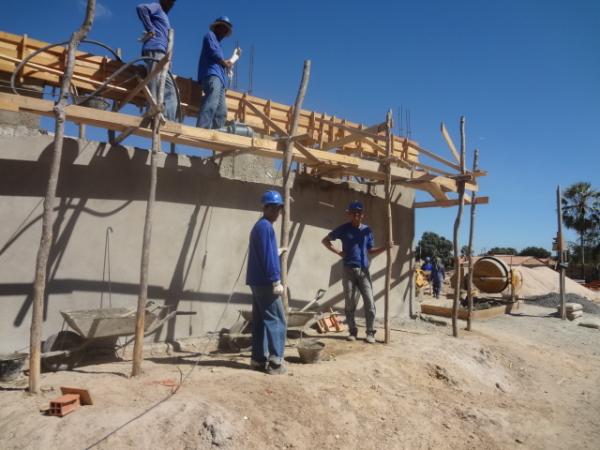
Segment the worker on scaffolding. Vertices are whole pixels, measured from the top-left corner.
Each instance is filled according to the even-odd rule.
[[[166,56],[170,23],[167,15],[174,5],[176,0],[160,0],[160,3],[153,3],[141,4],[137,6],[137,14],[144,27],[145,31],[140,39],[143,43],[142,50],[142,56],[153,59],[146,59],[145,62],[147,73],[150,74],[159,60]],[[165,80],[164,101],[164,115],[167,120],[175,120],[177,115],[177,96],[171,75],[167,75]],[[149,89],[155,100],[158,98],[158,76],[156,76],[148,84]]]
[[[264,371],[270,374],[283,374],[287,372],[283,362],[287,325],[281,297],[284,291],[281,281],[280,262],[273,224],[278,218],[283,206],[283,200],[281,194],[276,191],[266,191],[262,196],[261,201],[263,209],[263,216],[256,223],[250,232],[246,282],[251,288],[253,300],[252,309],[252,345],[251,368],[255,370]]]
[[[198,82],[201,86],[204,96],[200,105],[197,126],[201,128],[212,129],[218,129],[224,127],[227,114],[227,109],[225,95],[228,77],[227,72],[231,70],[235,62],[241,54],[241,50],[237,47],[232,58],[225,60],[220,42],[232,34],[233,26],[228,16],[220,16],[210,26],[210,31],[203,37],[202,48],[198,66]]]
[[[374,239],[372,231],[367,225],[362,223],[365,216],[363,203],[357,201],[352,201],[346,210],[351,221],[338,227],[329,233],[322,241],[323,245],[334,253],[343,258],[342,282],[345,299],[345,310],[346,320],[349,330],[348,341],[355,341],[357,337],[357,328],[355,320],[355,313],[358,302],[358,293],[362,294],[366,323],[366,343],[375,344],[375,331],[374,324],[376,311],[371,278],[369,270],[369,260],[368,255],[376,255],[386,250],[388,247],[374,247]],[[342,250],[337,250],[331,242],[338,239],[342,241]]]

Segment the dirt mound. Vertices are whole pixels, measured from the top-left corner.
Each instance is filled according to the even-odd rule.
[[[523,285],[518,294],[522,297],[528,299],[540,297],[553,293],[559,293],[559,274],[555,271],[547,267],[542,267],[530,268],[521,266],[517,268],[523,274]],[[592,301],[598,299],[598,294],[584,287],[567,277],[565,285],[567,294],[574,294]]]

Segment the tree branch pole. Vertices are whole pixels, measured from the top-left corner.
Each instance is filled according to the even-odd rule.
[[[562,197],[560,185],[557,185],[557,214],[558,226],[557,243],[558,255],[559,275],[560,297],[560,315],[562,320],[566,320],[565,291],[565,285],[564,250],[563,227],[562,202]],[[582,251],[583,253],[583,246]]]
[[[283,301],[286,314],[289,310],[288,285],[288,259],[290,240],[290,216],[291,208],[290,204],[291,182],[291,169],[293,157],[293,151],[294,145],[293,138],[296,134],[301,110],[310,77],[311,61],[307,59],[304,63],[303,72],[300,85],[294,106],[292,119],[284,153],[282,172],[283,173],[284,203],[283,216],[281,230],[281,247],[288,249],[281,256],[281,280],[284,287]]]
[[[459,235],[460,227],[464,206],[465,181],[462,178],[458,183],[458,193],[459,199],[457,215],[455,220],[453,238],[454,248],[455,288],[452,311],[452,318],[453,336],[458,338],[458,311],[461,288],[461,269],[460,264]],[[460,160],[461,174],[465,175],[465,154],[466,150],[465,135],[465,119],[463,115],[460,120],[461,149]]]
[[[467,289],[468,309],[466,330],[471,331],[472,320],[473,302],[473,247],[474,231],[476,215],[476,200],[477,194],[475,191],[472,193],[470,213],[470,223],[468,249],[468,280]],[[473,175],[478,171],[478,165],[479,151],[475,149],[473,163]]]
[[[385,329],[384,343],[389,344],[391,339],[390,320],[389,313],[392,270],[392,251],[391,253],[393,230],[391,200],[391,160],[393,153],[393,133],[392,110],[390,109],[387,114],[386,121],[386,152],[385,179],[386,220],[386,239],[387,243],[386,254],[385,300],[384,307],[384,331]]]
[[[47,268],[49,254],[53,237],[53,228],[55,216],[54,209],[64,138],[64,125],[66,118],[65,110],[75,64],[76,51],[81,41],[85,38],[93,23],[95,11],[95,0],[88,0],[85,17],[80,29],[72,34],[68,47],[67,60],[64,74],[61,85],[59,98],[54,106],[55,122],[55,136],[53,146],[52,160],[50,164],[48,184],[44,201],[41,238],[36,260],[30,339],[29,386],[29,393],[40,393],[41,346],[43,319],[43,303],[45,295]]]
[[[158,154],[161,148],[160,128],[162,124],[162,113],[164,100],[165,82],[171,59],[174,40],[174,31],[170,29],[168,39],[167,52],[165,57],[170,59],[160,72],[158,85],[157,100],[160,110],[153,116],[151,162],[150,185],[144,227],[140,274],[140,284],[137,308],[132,370],[131,375],[136,376],[141,374],[141,367],[143,356],[143,343],[145,327],[145,317],[148,289],[148,278],[153,217],[153,211],[155,202],[157,178]]]

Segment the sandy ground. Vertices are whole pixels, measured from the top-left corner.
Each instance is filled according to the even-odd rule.
[[[183,353],[149,355],[144,363],[144,376],[129,379],[130,361],[90,365],[72,371],[43,374],[44,395],[33,397],[18,388],[27,383],[25,378],[4,385],[0,395],[0,449],[46,448],[67,450],[88,448],[199,449],[220,447],[230,449],[320,448],[401,449],[511,449],[598,449],[600,438],[600,332],[547,316],[550,309],[526,305],[515,316],[503,316],[475,324],[475,332],[461,332],[460,340],[449,336],[450,328],[417,321],[395,323],[391,345],[369,345],[361,340],[350,344],[340,336],[321,338],[326,344],[326,361],[308,365],[299,364],[295,348],[287,349],[289,374],[272,376],[248,370],[248,354],[199,356]],[[89,388],[95,402],[63,418],[45,416],[38,411],[66,385]],[[182,374],[189,375],[177,393],[169,398],[169,380],[179,381]]]

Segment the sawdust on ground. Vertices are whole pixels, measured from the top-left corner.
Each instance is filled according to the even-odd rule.
[[[248,354],[198,356],[188,352],[147,356],[143,377],[129,379],[130,361],[83,366],[75,371],[43,375],[44,395],[32,396],[18,389],[26,378],[5,386],[0,394],[0,449],[58,448],[65,450],[89,448],[108,449],[211,449],[355,448],[366,449],[502,449],[511,448],[544,449],[596,449],[600,440],[600,332],[548,317],[549,309],[524,305],[516,316],[503,316],[474,324],[474,332],[461,332],[461,339],[449,337],[450,329],[418,321],[395,323],[391,345],[368,345],[363,341],[347,342],[340,336],[321,338],[326,344],[326,361],[310,365],[300,365],[295,349],[287,349],[289,375],[272,376],[248,370]],[[66,385],[89,388],[95,402],[61,419],[40,414],[39,409],[59,394],[58,387]],[[184,374],[189,376],[175,395],[166,397]]]

